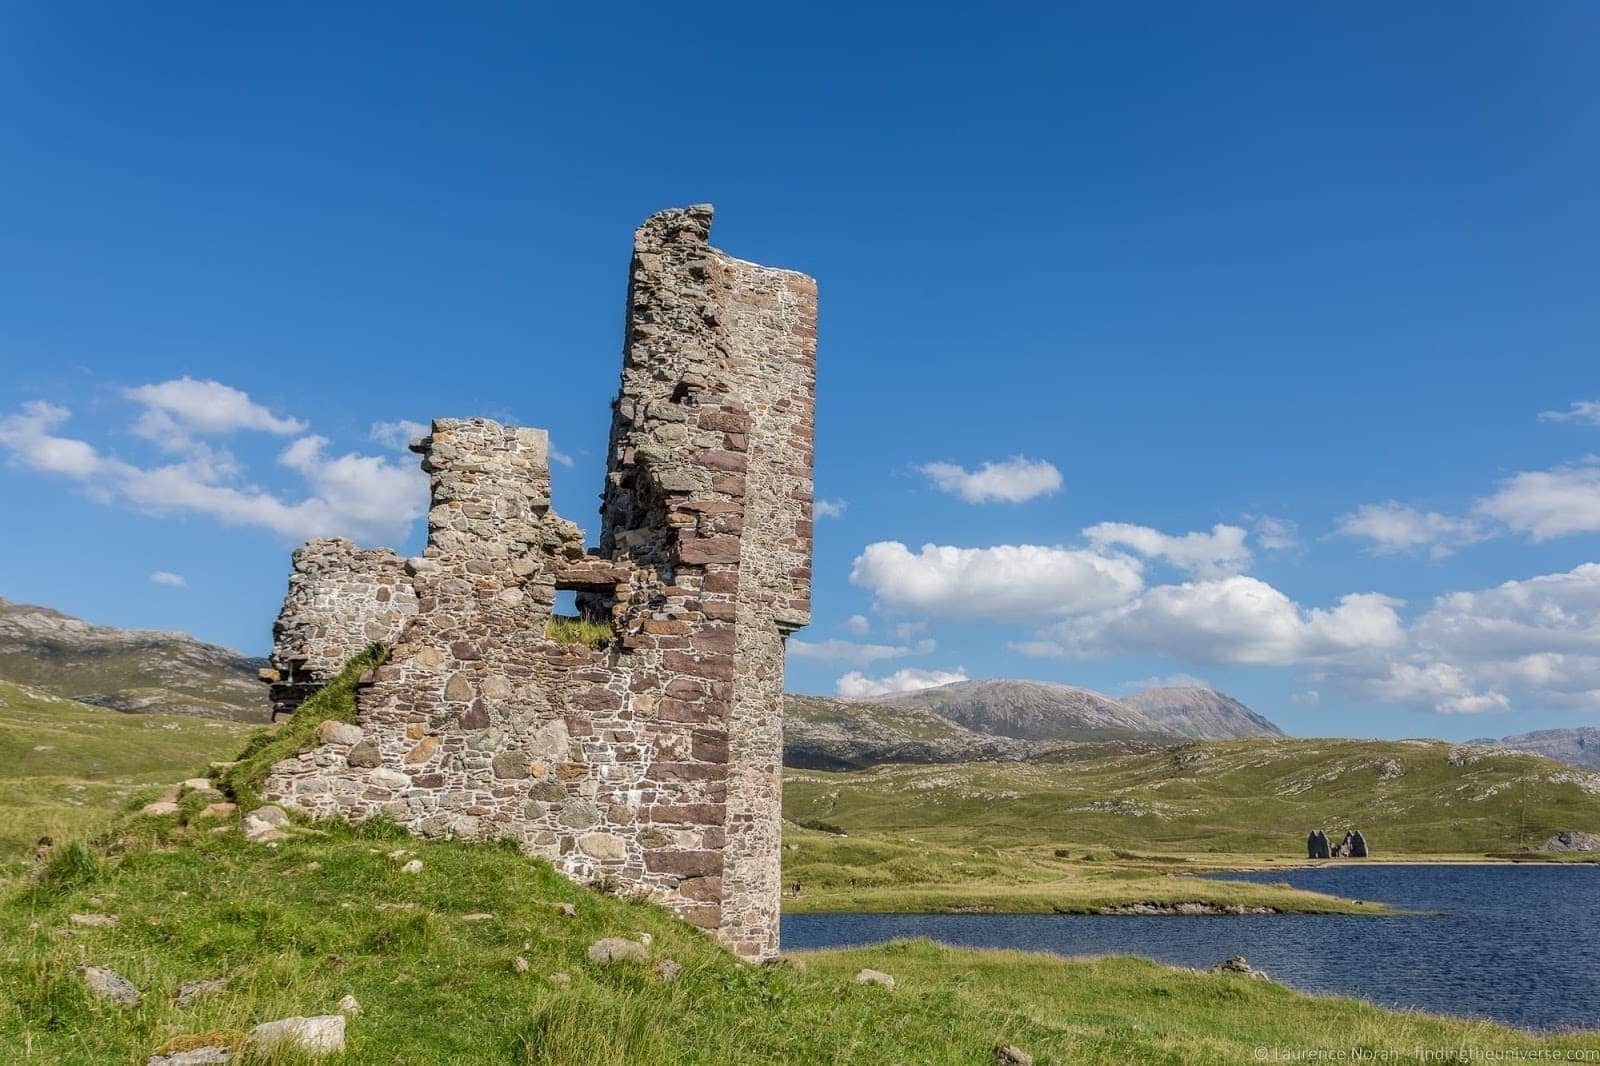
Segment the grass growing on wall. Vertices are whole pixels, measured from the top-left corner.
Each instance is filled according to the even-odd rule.
[[[606,647],[614,638],[614,630],[609,622],[593,622],[574,617],[557,615],[552,617],[547,633],[550,639],[566,644],[580,645],[595,649]]]
[[[331,719],[353,723],[356,713],[356,689],[361,675],[385,663],[388,649],[375,642],[350,660],[336,677],[304,702],[286,722],[256,731],[240,755],[237,764],[222,773],[219,784],[234,800],[247,809],[261,802],[259,790],[273,764],[316,744],[315,731],[320,722]]]

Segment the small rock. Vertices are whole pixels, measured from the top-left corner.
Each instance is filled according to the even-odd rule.
[[[647,932],[637,932],[635,938],[638,942],[648,947],[653,944],[653,935]]]
[[[316,739],[321,744],[331,744],[343,746],[352,746],[362,741],[364,737],[363,731],[360,727],[350,723],[333,720],[325,720],[316,728]]]
[[[412,854],[409,850],[403,849],[397,849],[388,853],[387,857],[391,859],[400,859]]]
[[[461,920],[467,922],[476,922],[489,920],[493,920],[496,916],[491,913],[481,912],[474,912],[462,916]]]
[[[276,827],[287,827],[289,823],[289,818],[282,808],[275,805],[266,805],[251,811],[248,816]]]
[[[356,998],[351,994],[347,994],[338,1001],[337,1011],[342,1015],[357,1017],[364,1013],[364,1009]]]
[[[891,975],[869,968],[864,968],[855,975],[855,982],[859,984],[877,984],[891,989],[895,988],[895,980]]]
[[[514,972],[520,974],[528,973],[530,969],[530,964],[526,958],[520,955],[518,955],[513,958],[511,965]]]
[[[577,909],[575,905],[570,903],[557,903],[552,905],[556,911],[566,917],[573,918],[577,917]]]
[[[285,839],[290,835],[280,829],[277,824],[262,819],[258,816],[259,812],[252,812],[243,819],[241,826],[241,830],[246,840],[255,843],[269,842]]]
[[[291,1017],[258,1025],[250,1031],[247,1042],[252,1051],[270,1052],[279,1049],[297,1051],[316,1055],[342,1052],[345,1047],[345,1017],[339,1014],[305,1017]]]
[[[656,964],[653,971],[657,979],[664,983],[670,983],[678,977],[682,969],[681,965],[670,959],[664,959]]]
[[[91,927],[110,927],[118,924],[118,917],[113,915],[89,913],[81,914],[74,913],[69,916],[71,922],[77,925]]]
[[[608,965],[614,962],[646,962],[649,958],[649,949],[638,942],[619,937],[600,939],[590,946],[587,953],[590,960],[601,965]]]
[[[424,865],[420,860],[413,859],[405,863],[401,868],[401,872],[408,874],[417,874],[423,871]]]
[[[1034,1060],[1030,1054],[1011,1044],[1002,1042],[994,1047],[994,1060],[997,1066],[1033,1066]]]
[[[82,970],[85,982],[90,991],[118,1006],[129,1007],[136,1006],[140,1001],[142,993],[128,980],[109,968],[94,966],[85,966]]]
[[[165,800],[157,800],[146,805],[141,809],[141,813],[147,816],[157,817],[178,814],[179,808],[176,802]]]
[[[183,781],[180,785],[181,791],[215,791],[216,787],[214,783],[208,778],[191,778]]]
[[[186,982],[179,985],[175,997],[175,1004],[180,1007],[185,1006],[199,999],[223,990],[228,984],[228,978],[200,980]]]
[[[305,868],[307,872],[314,872],[318,871],[322,868],[322,864],[318,861],[314,860],[307,863]]]
[[[1234,974],[1259,979],[1267,979],[1268,975],[1264,972],[1253,968],[1242,956],[1234,956],[1212,968],[1211,973],[1216,974]]]
[[[570,984],[571,978],[566,972],[557,971],[550,974],[548,978],[552,983],[563,984]]]
[[[197,819],[223,818],[232,815],[237,809],[237,805],[231,802],[220,801],[210,803],[197,813]]]

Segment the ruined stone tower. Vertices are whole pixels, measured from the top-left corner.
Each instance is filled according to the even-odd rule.
[[[807,276],[736,260],[709,246],[709,206],[655,214],[637,232],[630,276],[621,389],[613,408],[598,548],[586,552],[580,529],[551,512],[547,436],[481,419],[440,419],[414,445],[432,482],[427,548],[410,561],[335,540],[301,547],[275,633],[274,700],[287,710],[369,640],[391,642],[390,661],[366,680],[358,695],[359,742],[322,744],[272,768],[268,796],[317,817],[387,815],[421,835],[512,839],[577,879],[630,888],[663,902],[743,956],[763,958],[777,951],[783,638],[809,621],[816,288]],[[572,590],[585,617],[610,620],[615,637],[602,649],[561,642],[550,635],[553,604],[559,590]]]

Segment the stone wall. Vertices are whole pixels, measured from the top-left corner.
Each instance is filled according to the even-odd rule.
[[[275,627],[271,667],[261,675],[269,684],[274,719],[292,713],[306,697],[340,669],[343,663],[372,642],[393,642],[405,621],[416,613],[417,600],[401,557],[387,548],[363,549],[343,537],[312,540],[293,552],[288,592]]]
[[[350,732],[275,766],[267,795],[315,816],[389,816],[423,835],[511,839],[578,879],[636,891],[663,902],[745,957],[766,958],[777,951],[783,639],[809,619],[816,288],[804,275],[744,263],[709,247],[709,206],[653,215],[637,232],[630,276],[621,388],[613,410],[598,548],[586,552],[579,528],[550,511],[546,436],[481,420],[439,420],[417,444],[432,492],[427,549],[404,566],[414,586],[415,610],[394,641],[390,659],[361,689],[358,705],[359,738]],[[582,614],[611,622],[615,637],[605,649],[566,644],[551,637],[552,608],[558,590],[575,591]],[[282,627],[301,615],[308,591],[292,583]],[[369,629],[353,605],[341,631]],[[328,677],[336,664],[318,660],[314,669]]]

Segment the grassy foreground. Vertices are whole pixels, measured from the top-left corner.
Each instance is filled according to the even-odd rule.
[[[365,1007],[349,1024],[346,1063],[987,1062],[994,1044],[1006,1039],[1046,1062],[1234,1062],[1248,1059],[1258,1045],[1300,1050],[1322,1044],[1382,1051],[1419,1048],[1576,1049],[1600,1047],[1595,1033],[1540,1039],[1496,1026],[1392,1013],[1353,1001],[1307,997],[1268,982],[1182,970],[1131,959],[1072,961],[1046,956],[946,949],[921,941],[802,956],[806,966],[753,967],[735,961],[699,933],[650,905],[592,893],[505,847],[416,841],[390,828],[325,826],[271,846],[249,844],[234,830],[182,825],[182,815],[133,825],[101,856],[64,851],[38,884],[12,888],[0,902],[0,1044],[21,1063],[137,1063],[175,1036],[247,1029],[269,1018],[328,1012],[348,993]],[[586,959],[586,946],[602,936],[648,937],[653,961],[671,959],[684,967],[676,981],[662,982],[649,964],[595,965]],[[145,993],[140,1007],[122,1010],[93,1001],[77,974],[81,964],[110,966]],[[173,1001],[180,982],[223,978],[228,987],[185,1007]],[[894,975],[894,990],[853,983],[862,966]],[[72,925],[73,913],[115,914],[112,928]],[[424,863],[419,874],[401,871],[412,857]]]

